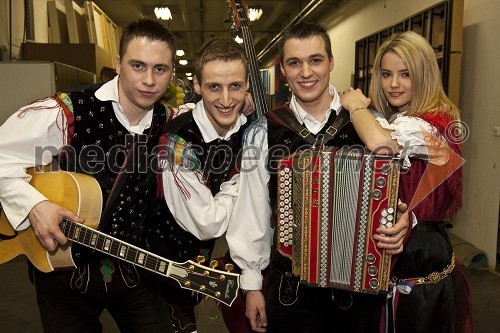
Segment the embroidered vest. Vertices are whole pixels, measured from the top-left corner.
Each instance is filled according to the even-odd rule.
[[[213,195],[219,192],[221,184],[230,178],[234,169],[241,146],[243,133],[248,123],[243,126],[227,140],[215,140],[208,143],[204,142],[203,137],[192,115],[192,110],[178,116],[166,126],[165,133],[175,133],[189,143],[197,148],[197,157],[201,163],[201,168],[203,176]],[[147,236],[148,243],[151,247],[151,251],[174,260],[185,260],[192,259],[200,253],[200,248],[207,249],[205,255],[209,256],[212,249],[214,241],[201,242],[191,234],[180,227],[173,217],[163,199],[159,205],[157,214],[163,218],[156,218],[148,225]]]
[[[73,134],[66,154],[59,157],[59,163],[63,170],[80,172],[91,175],[99,182],[103,196],[103,202],[106,203],[114,182],[123,163],[127,152],[134,140],[134,136],[119,122],[115,115],[110,101],[103,102],[97,99],[94,95],[96,89],[90,89],[79,92],[73,92],[69,94],[74,114]],[[118,200],[116,200],[108,221],[100,221],[100,226],[104,226],[103,232],[135,245],[142,245],[142,240],[144,225],[150,211],[149,206],[154,198],[156,187],[154,169],[151,165],[155,160],[155,149],[160,135],[168,118],[168,112],[162,104],[155,104],[151,129],[146,129],[139,142],[146,147],[142,155],[135,158],[133,165],[133,172],[128,177],[120,192]]]

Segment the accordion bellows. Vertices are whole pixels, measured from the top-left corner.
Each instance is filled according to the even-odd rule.
[[[324,147],[320,149],[301,151],[280,161],[278,179],[278,191],[277,248],[280,253],[292,260],[292,274],[300,276],[301,282],[316,287],[336,288],[366,293],[378,293],[388,291],[391,257],[378,247],[372,237],[379,226],[391,227],[396,221],[400,165],[399,160],[391,156],[375,155],[359,147]]]

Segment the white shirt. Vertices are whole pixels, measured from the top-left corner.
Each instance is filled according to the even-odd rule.
[[[238,191],[238,175],[221,185],[222,195],[213,197],[207,186],[201,182],[201,173],[178,165],[171,166],[167,165],[163,170],[162,176],[165,199],[170,210],[177,223],[185,230],[202,240],[216,238],[222,235],[226,230]],[[209,142],[219,139],[227,139],[233,134],[239,131],[241,127],[247,122],[247,118],[241,113],[236,122],[223,137],[219,136],[209,119],[204,108],[203,101],[199,101],[192,112],[194,120],[202,135],[204,142]],[[188,196],[182,193],[189,193]]]
[[[59,152],[65,141],[67,119],[53,98],[47,98],[33,103],[20,109],[8,119],[0,128],[0,204],[13,228],[19,231],[30,226],[27,217],[32,208],[38,203],[48,199],[29,184],[31,178],[26,172],[26,168],[32,167],[36,165],[49,165],[52,161],[52,154],[47,151],[41,156],[35,151],[35,147],[49,147],[52,153]],[[135,127],[130,125],[119,103],[118,88],[119,75],[105,84],[96,91],[95,96],[102,101],[111,101],[115,114],[122,125],[131,132],[141,133],[151,125],[153,109],[148,112]],[[38,110],[26,110],[35,106]]]

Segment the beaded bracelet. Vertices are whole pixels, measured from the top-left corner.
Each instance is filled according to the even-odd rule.
[[[361,107],[359,107],[355,109],[349,113],[351,120],[353,116],[358,110],[365,109],[370,110],[367,107],[363,106]]]

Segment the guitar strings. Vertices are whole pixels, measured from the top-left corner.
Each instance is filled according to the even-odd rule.
[[[117,241],[119,246],[124,242],[105,234],[99,231],[67,219],[64,219],[61,228],[62,230],[69,239],[78,243],[95,249],[100,252],[110,255],[118,259],[129,261],[133,260],[126,260],[127,254],[122,257],[122,256],[112,253],[113,247],[113,242]],[[217,277],[211,276],[207,276],[201,273],[185,268],[181,265],[140,249],[132,245],[128,245],[127,249],[133,248],[134,250],[139,251],[135,254],[134,263],[136,263],[138,253],[143,253],[147,255],[147,259],[144,260],[144,265],[137,265],[151,271],[158,273],[167,277],[172,276],[182,283],[188,282],[192,286],[199,287],[198,290],[188,287],[188,289],[213,297],[220,301],[222,300],[214,295],[218,291],[206,285],[201,284],[191,280],[189,278],[174,274],[166,275],[167,269],[164,273],[157,270],[159,262],[164,262],[177,268],[183,269],[188,275],[196,275],[221,282]],[[94,233],[112,241],[108,244],[109,248],[109,251],[97,247],[98,244],[91,246],[91,242]],[[157,260],[152,267],[148,267],[148,262],[149,256]],[[217,270],[205,267],[205,271],[213,271],[217,274]],[[235,274],[228,272],[226,273],[221,271],[225,276]],[[74,234],[78,227],[79,231],[78,236]],[[205,290],[199,290],[203,286]],[[103,246],[105,244],[104,240],[102,244]]]

